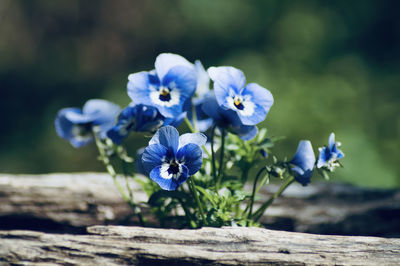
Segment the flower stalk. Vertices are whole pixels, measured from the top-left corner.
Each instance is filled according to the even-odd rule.
[[[274,201],[276,199],[283,193],[285,189],[291,185],[295,180],[293,176],[290,176],[282,186],[270,197],[268,201],[263,204],[254,214],[251,218],[256,222],[261,218],[265,211]]]
[[[140,224],[141,226],[145,226],[145,222],[139,207],[139,211],[137,211],[138,207],[133,201],[133,196],[130,190],[130,196],[126,194],[124,189],[117,179],[117,174],[115,170],[110,161],[110,159],[106,152],[104,148],[104,145],[99,138],[97,134],[96,130],[93,130],[93,134],[95,139],[95,142],[99,152],[99,158],[103,163],[105,166],[107,171],[112,178],[114,183],[121,195],[125,202],[130,206],[137,216]]]
[[[201,202],[196,189],[195,186],[193,178],[189,178],[188,182],[189,186],[189,188],[197,203],[200,214],[202,219],[202,223],[201,223],[200,227],[203,225],[207,225],[207,223],[204,212],[203,206]]]

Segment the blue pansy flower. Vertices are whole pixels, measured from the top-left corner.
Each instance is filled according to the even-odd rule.
[[[291,169],[293,173],[296,180],[304,186],[306,186],[310,181],[313,171],[316,159],[314,153],[310,140],[303,140],[299,142],[298,147],[293,159],[289,162],[293,165]]]
[[[319,155],[317,163],[317,167],[320,168],[325,167],[331,171],[333,171],[335,167],[341,166],[340,165],[338,161],[338,160],[344,157],[344,153],[340,150],[337,148],[341,145],[339,142],[335,142],[335,134],[331,132],[329,139],[328,146],[320,147],[319,150]]]
[[[185,102],[192,97],[195,91],[197,82],[196,71],[193,65],[181,56],[167,53],[163,53],[156,58],[155,65],[155,70],[148,72],[140,72],[129,75],[128,80],[128,94],[136,104],[144,104],[156,107],[163,116],[172,118],[178,116],[182,113]]]
[[[160,114],[160,112],[154,107],[140,104],[138,105],[131,105],[122,110],[118,118],[118,123],[112,128],[107,132],[107,135],[114,143],[119,144],[129,135],[130,131],[143,132],[154,132],[164,125],[171,125],[177,127],[183,122],[185,115],[184,113],[175,118],[166,118]]]
[[[57,134],[61,137],[67,140],[75,147],[80,147],[86,145],[94,140],[93,131],[97,133],[102,140],[106,137],[106,133],[114,124],[117,116],[120,110],[119,106],[108,101],[99,99],[92,99],[85,103],[82,109],[78,108],[64,108],[59,111],[55,120],[55,126]]]
[[[210,67],[208,70],[210,77],[214,82],[214,91],[219,105],[226,109],[235,111],[244,125],[255,125],[263,121],[273,103],[273,96],[268,90],[255,83],[250,83],[245,86],[246,79],[242,71],[233,67],[229,67]]]
[[[171,126],[166,126],[159,129],[151,139],[148,147],[146,147],[142,155],[142,165],[152,180],[159,184],[160,187],[165,190],[176,190],[178,186],[185,182],[188,178],[190,176],[194,174],[201,168],[202,162],[202,151],[200,147],[205,144],[207,139],[205,135],[201,133],[189,133],[179,136],[177,129]]]
[[[249,140],[255,137],[258,132],[258,128],[254,125],[244,125],[236,112],[232,110],[222,108],[218,103],[214,95],[212,95],[205,98],[202,107],[203,112],[212,118],[218,127],[222,127],[233,133],[238,135],[241,139],[245,140]]]

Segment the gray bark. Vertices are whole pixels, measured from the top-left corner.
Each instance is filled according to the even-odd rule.
[[[218,265],[336,265],[398,265],[400,261],[400,238],[390,238],[343,236],[335,236],[279,231],[257,228],[204,228],[197,230],[185,230],[116,226],[101,226],[107,224],[135,224],[135,220],[128,205],[124,202],[107,174],[79,173],[73,174],[28,175],[0,175],[0,265],[95,265],[199,265],[203,264]],[[400,191],[393,190],[362,189],[347,185],[325,183],[311,185],[307,187],[292,186],[267,211],[261,221],[269,228],[328,234],[399,236],[400,226]],[[136,201],[146,201],[147,197],[136,185],[130,184],[133,188]],[[270,185],[261,192],[261,200],[265,200],[278,186]]]
[[[74,174],[26,175],[0,175],[0,229],[26,229],[50,232],[59,232],[80,233],[85,232],[85,228],[92,225],[117,224],[133,225],[137,224],[128,205],[124,203],[113,183],[111,178],[106,174],[92,173],[78,173]],[[267,211],[261,221],[267,228],[271,229],[326,234],[354,235],[396,237],[400,237],[400,190],[383,190],[358,188],[348,185],[329,183],[316,183],[305,187],[295,184],[290,187]],[[131,183],[136,201],[146,201],[147,197],[138,186]],[[266,199],[270,193],[278,188],[276,185],[268,185],[262,192],[261,199]],[[120,180],[123,185],[125,180]]]
[[[400,239],[389,239],[373,237],[327,236],[279,231],[257,228],[204,228],[196,230],[157,229],[151,228],[116,226],[95,226],[88,228],[89,235],[52,234],[29,231],[0,231],[0,263],[18,265],[50,265],[58,264],[67,265],[146,265],[254,265],[398,265],[400,261]]]

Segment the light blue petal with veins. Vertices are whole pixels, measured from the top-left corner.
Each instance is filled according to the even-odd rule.
[[[161,127],[154,135],[149,142],[149,145],[158,144],[164,145],[167,149],[171,149],[174,153],[176,153],[179,143],[179,134],[176,128],[172,127],[174,126],[167,126]]]

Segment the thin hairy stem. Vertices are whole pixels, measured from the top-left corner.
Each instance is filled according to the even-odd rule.
[[[220,156],[219,165],[218,174],[218,178],[216,184],[216,189],[218,192],[220,184],[222,180],[223,174],[222,175],[223,165],[224,154],[225,140],[226,132],[224,128],[222,128],[221,137],[221,143]]]
[[[253,186],[252,194],[251,196],[249,206],[248,204],[249,209],[248,218],[247,216],[248,221],[246,222],[246,226],[250,225],[249,224],[249,221],[252,215],[253,207],[255,198],[257,191],[257,183],[259,178],[264,170],[266,170],[266,167],[262,167],[258,172],[255,178]],[[261,186],[263,184],[260,184],[260,188]]]
[[[207,225],[207,223],[204,212],[203,206],[200,200],[196,189],[195,186],[194,182],[193,177],[189,177],[188,181],[189,187],[190,190],[193,195],[194,196],[197,203],[200,214],[202,218],[202,223],[203,225]]]
[[[140,211],[138,213],[137,208],[137,207],[133,202],[132,198],[127,195],[122,185],[118,181],[116,172],[113,166],[110,161],[109,157],[106,152],[104,148],[104,145],[98,137],[96,132],[93,132],[95,140],[96,145],[98,149],[100,155],[100,159],[103,163],[105,166],[107,171],[112,178],[114,183],[121,195],[125,202],[130,206],[137,216],[140,224],[143,226],[145,226],[144,222],[143,217]]]
[[[255,212],[253,216],[253,220],[256,222],[260,219],[267,208],[272,204],[274,200],[280,196],[287,187],[295,181],[294,177],[292,175],[291,177],[287,179],[285,183],[280,187],[278,191],[273,194],[267,202],[266,202]]]
[[[216,191],[218,191],[218,187],[217,186],[218,182],[216,166],[215,158],[214,143],[215,133],[216,127],[215,125],[212,129],[211,136],[211,155],[212,173],[213,173],[214,181],[216,185],[215,187]]]

